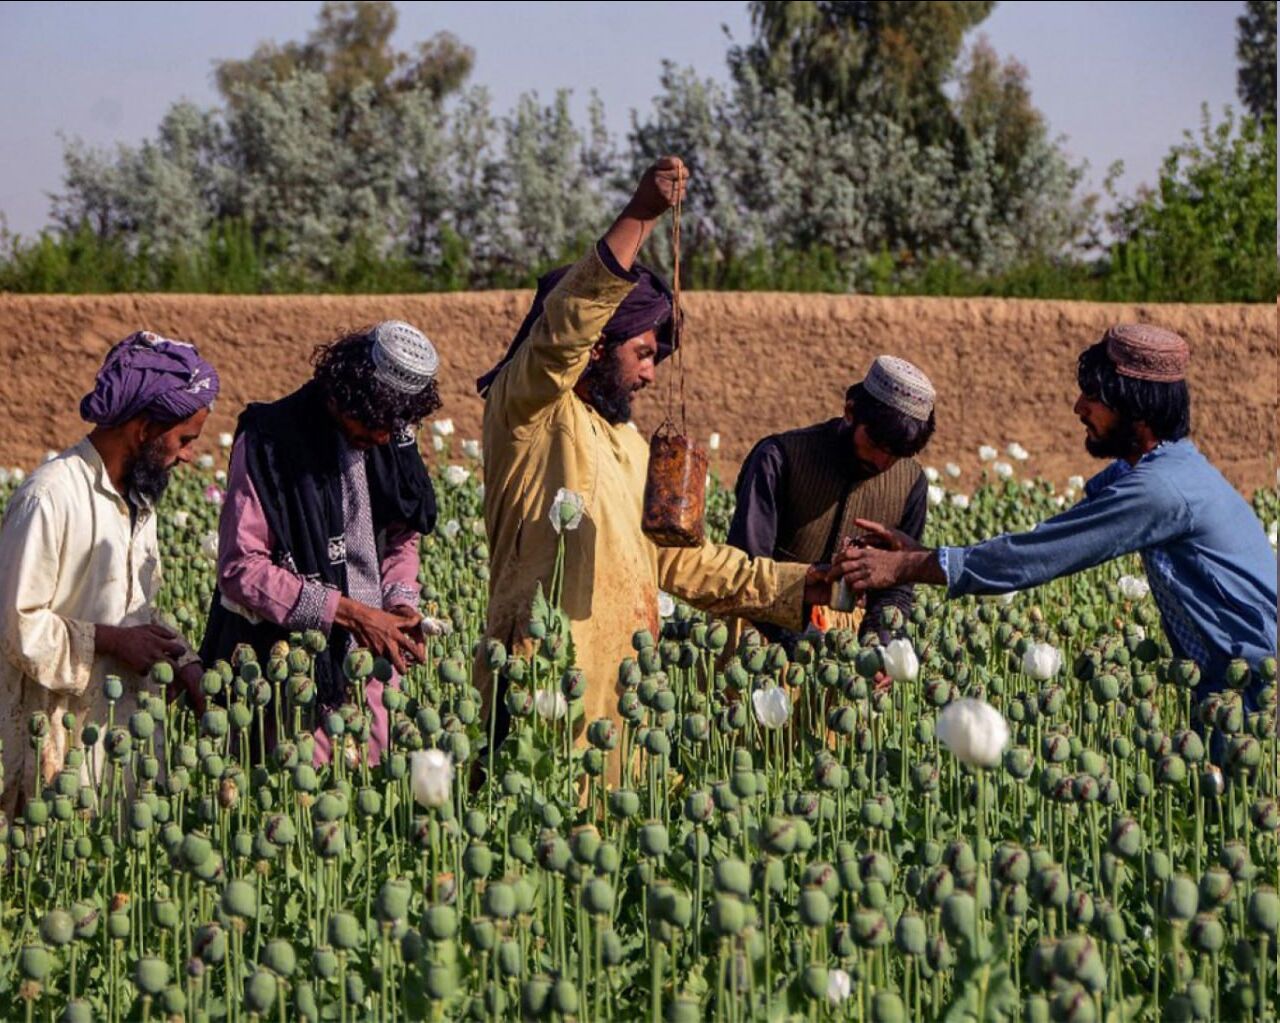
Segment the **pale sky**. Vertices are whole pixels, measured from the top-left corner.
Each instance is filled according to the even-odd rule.
[[[207,106],[217,100],[210,73],[214,59],[247,55],[260,40],[302,39],[313,25],[319,2],[43,3],[0,4],[0,208],[11,230],[28,234],[46,224],[50,193],[61,188],[61,134],[104,147],[137,142],[151,134],[168,105],[182,97]],[[1074,159],[1088,159],[1095,189],[1113,160],[1125,161],[1122,191],[1152,180],[1166,151],[1199,123],[1201,103],[1208,102],[1216,118],[1225,104],[1235,105],[1235,21],[1244,6],[1238,2],[1006,2],[979,27],[1002,56],[1015,56],[1028,68],[1034,101]],[[657,90],[662,58],[695,67],[701,75],[725,79],[726,28],[741,43],[751,36],[745,2],[675,3],[401,3],[396,43],[404,49],[440,30],[450,30],[477,51],[471,82],[489,86],[499,115],[508,111],[521,92],[535,90],[547,98],[560,86],[574,89],[579,111],[592,87],[601,93],[612,129],[622,142],[635,108],[647,111]]]

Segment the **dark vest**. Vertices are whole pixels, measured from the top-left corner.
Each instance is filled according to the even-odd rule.
[[[915,459],[900,459],[889,470],[868,479],[856,479],[852,467],[851,435],[840,427],[841,420],[834,420],[777,435],[784,455],[782,500],[779,509],[779,523],[774,555],[777,560],[816,563],[830,562],[840,538],[863,533],[853,524],[856,518],[870,519],[895,528],[903,518],[906,502],[922,471]]]

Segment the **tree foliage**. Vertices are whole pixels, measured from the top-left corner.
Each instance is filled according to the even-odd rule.
[[[1273,0],[1246,0],[1244,13],[1237,21],[1237,55],[1239,62],[1237,78],[1237,91],[1242,102],[1251,115],[1260,120],[1276,119],[1276,66],[1277,58],[1276,37],[1277,33],[1276,4]]]

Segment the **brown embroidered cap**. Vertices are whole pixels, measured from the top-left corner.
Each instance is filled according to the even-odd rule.
[[[1132,378],[1158,382],[1174,382],[1184,380],[1190,357],[1189,346],[1182,336],[1168,329],[1149,324],[1123,324],[1110,327],[1102,338],[1107,344],[1107,352],[1118,373]]]

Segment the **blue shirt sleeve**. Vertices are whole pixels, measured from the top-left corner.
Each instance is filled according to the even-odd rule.
[[[953,547],[940,554],[940,563],[948,578],[948,596],[1000,594],[1033,587],[1145,548],[1162,545],[1190,529],[1190,512],[1185,500],[1150,466],[1140,466],[1128,474],[1114,477],[1078,504],[1025,533],[1002,535],[970,547]]]

